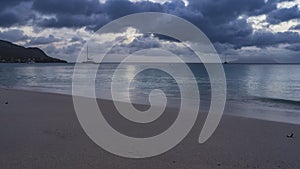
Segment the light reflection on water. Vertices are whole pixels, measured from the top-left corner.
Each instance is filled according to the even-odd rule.
[[[296,123],[300,124],[300,65],[252,65],[248,64],[232,65],[225,65],[225,69],[227,81],[228,93],[226,113],[264,119],[279,121]],[[71,88],[73,69],[74,64],[0,64],[0,86],[58,93],[71,94]],[[149,102],[147,97],[151,90],[159,88],[165,92],[168,97],[175,98],[180,98],[180,93],[175,81],[171,76],[161,71],[153,70],[149,70],[137,75],[130,86],[130,94],[132,102],[145,103]],[[117,65],[115,64],[102,64],[98,70],[96,81],[96,89],[97,97],[102,98],[110,98],[110,86],[112,75]],[[195,76],[201,93],[201,101],[205,102],[209,102],[210,90],[210,85],[208,76],[203,66],[199,64],[191,64],[190,67]],[[135,75],[139,65],[128,64],[121,68],[125,75],[118,80],[121,89],[129,78]],[[98,65],[86,64],[81,65],[82,76],[87,76],[92,68]],[[184,82],[188,86],[191,78],[182,76],[175,80]],[[120,91],[120,99],[125,95]],[[83,91],[87,86],[82,87]]]

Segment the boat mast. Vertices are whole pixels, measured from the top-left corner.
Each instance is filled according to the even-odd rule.
[[[88,44],[87,47],[87,62],[89,60],[88,51]]]

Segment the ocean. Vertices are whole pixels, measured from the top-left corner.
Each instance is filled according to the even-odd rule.
[[[300,124],[300,65],[294,64],[225,64],[224,68],[226,76],[227,86],[227,100],[225,110],[226,114],[287,123]],[[181,97],[177,81],[183,82],[188,87],[193,78],[196,80],[199,90],[201,94],[202,110],[207,110],[209,106],[211,91],[210,81],[206,70],[202,64],[187,64],[193,73],[193,77],[181,76],[174,78],[165,72],[160,70],[150,69],[139,73],[135,76],[136,73],[144,64],[130,64],[128,63],[118,68],[123,72],[122,76],[115,78],[120,90],[119,92],[118,99],[122,100],[126,95],[122,89],[126,87],[129,78],[134,76],[134,80],[130,82],[129,88],[131,101],[135,103],[148,103],[148,97],[151,90],[156,89],[161,89],[167,97],[177,99]],[[7,88],[23,89],[33,91],[67,94],[72,94],[72,80],[74,64],[10,64],[2,63],[0,66],[0,86]],[[109,63],[99,65],[96,77],[95,86],[96,96],[99,98],[110,99],[112,77],[118,65]],[[97,68],[97,65],[91,64],[81,64],[80,69],[83,76],[89,75],[91,69]],[[163,66],[180,67],[180,64],[175,65],[169,64],[161,65]],[[82,86],[82,89],[88,88],[90,86]],[[185,98],[189,100],[194,98]]]

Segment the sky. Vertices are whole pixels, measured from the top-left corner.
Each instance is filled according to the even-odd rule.
[[[141,12],[161,12],[175,15],[185,19],[192,23],[205,33],[213,44],[222,59],[226,56],[230,61],[245,62],[277,62],[300,63],[300,0],[183,0],[99,0],[5,0],[0,0],[0,39],[10,41],[14,43],[28,47],[38,47],[45,51],[49,56],[63,59],[69,61],[75,61],[81,49],[87,40],[100,28],[111,21],[126,15]],[[117,53],[124,53],[137,50],[158,47],[163,47],[177,54],[188,54],[190,51],[180,43],[170,38],[150,35],[142,35],[136,28],[128,28],[122,33],[108,33],[105,37],[105,41],[101,42],[104,47],[119,39],[124,39],[121,44],[115,47],[113,51]]]

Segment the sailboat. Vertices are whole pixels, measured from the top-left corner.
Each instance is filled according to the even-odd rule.
[[[92,58],[89,58],[89,54],[88,51],[89,53],[88,48],[88,44],[87,46],[87,57],[86,61],[81,62],[83,63],[94,64],[95,63]]]

